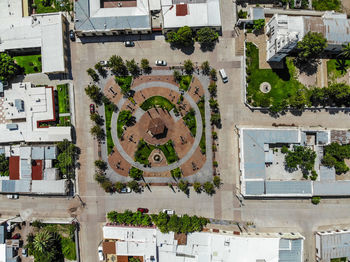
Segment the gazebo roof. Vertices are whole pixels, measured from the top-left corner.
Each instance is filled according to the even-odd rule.
[[[165,129],[165,125],[162,119],[160,118],[154,118],[153,120],[152,118],[149,124],[148,129],[151,133],[153,136],[158,135],[163,133]]]

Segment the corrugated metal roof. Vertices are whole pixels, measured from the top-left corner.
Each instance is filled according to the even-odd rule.
[[[310,181],[265,181],[266,194],[277,195],[300,194],[303,195],[310,195],[312,192],[312,185]]]
[[[245,184],[245,194],[248,195],[263,195],[265,190],[265,182],[263,181],[246,181]]]
[[[329,142],[329,132],[317,132],[316,137],[317,144],[328,144]]]
[[[253,20],[265,19],[264,8],[258,7],[253,7],[249,9],[251,18]]]
[[[345,18],[332,18],[328,19],[324,19],[325,31],[326,35],[325,36],[328,41],[329,44],[342,44],[350,42],[350,20],[349,20]]]
[[[317,196],[349,196],[350,194],[350,181],[348,180],[346,181],[314,181],[313,184],[313,194]]]
[[[67,192],[67,182],[66,178],[61,180],[33,180],[32,183],[32,193],[39,194],[46,194],[61,195],[65,195]]]
[[[32,147],[32,153],[31,151],[32,157],[32,159],[39,160],[43,160],[44,158],[44,147]]]
[[[335,168],[333,167],[330,168],[325,166],[320,166],[320,181],[335,181],[336,177],[335,179]]]
[[[52,160],[57,158],[57,148],[54,146],[49,146],[45,147],[45,159],[50,159]]]
[[[1,225],[0,228],[0,244],[4,244],[5,242],[5,226]]]
[[[26,159],[21,159],[20,162],[20,179],[31,179],[32,169],[31,163],[30,160]]]
[[[24,101],[20,99],[15,99],[15,106],[19,112],[23,112],[24,110]]]
[[[12,193],[16,192],[15,189],[15,182],[19,180],[2,180],[1,183],[1,191],[7,193]]]
[[[321,234],[320,237],[321,246],[321,250],[320,250],[323,261],[328,261],[332,258],[346,257],[350,257],[350,233],[344,232],[335,232],[332,234],[324,234],[326,235]]]

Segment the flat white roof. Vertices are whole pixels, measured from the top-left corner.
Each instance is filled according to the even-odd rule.
[[[62,195],[67,193],[67,181],[66,179],[63,179],[59,180],[32,180],[32,185],[31,192],[37,194],[53,194]]]
[[[148,0],[136,0],[136,7],[125,7],[105,8],[101,8],[100,4],[100,0],[89,0],[90,6],[90,17],[103,17],[124,16],[131,16],[148,15],[149,11]]]
[[[220,7],[219,0],[209,0],[205,3],[201,3],[187,4],[188,14],[183,16],[176,16],[176,5],[173,5],[171,1],[167,0],[162,0],[162,8],[164,24],[164,29],[171,28],[179,28],[184,26],[195,27],[203,27],[207,26],[212,27],[216,27],[221,26],[221,22]]]

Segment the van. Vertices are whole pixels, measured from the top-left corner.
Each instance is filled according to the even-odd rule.
[[[227,83],[228,81],[228,79],[224,69],[220,69],[219,72],[222,79],[223,83]]]

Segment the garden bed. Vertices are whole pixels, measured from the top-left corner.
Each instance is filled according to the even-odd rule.
[[[59,113],[69,113],[70,111],[69,99],[69,95],[68,84],[65,84],[61,85],[57,85],[58,98],[59,108]]]
[[[148,159],[151,153],[154,149],[158,149],[162,151],[167,159],[167,163],[170,164],[176,162],[178,159],[178,157],[175,150],[173,146],[173,142],[170,140],[163,145],[157,146],[156,146],[149,144],[142,139],[141,139],[138,144],[137,149],[134,156],[136,161],[142,164],[148,165],[149,163]]]
[[[205,109],[204,98],[203,96],[197,104],[198,107],[201,115],[203,127],[202,132],[201,138],[199,146],[202,154],[206,154],[206,145],[205,128]]]
[[[70,116],[60,116],[59,118],[59,122],[58,126],[70,126],[71,124],[71,120]]]
[[[181,75],[180,86],[180,90],[188,91],[190,85],[192,80],[192,75],[183,75],[182,77]]]
[[[346,74],[348,69],[350,66],[350,62],[349,60],[335,59],[331,59],[327,61],[327,71],[328,79],[334,81],[338,78],[342,77]]]
[[[130,90],[131,85],[132,81],[132,76],[116,76],[115,79],[116,82],[120,87],[123,93],[124,94],[128,93]]]
[[[183,118],[184,121],[186,125],[189,129],[193,137],[195,137],[196,133],[196,123],[195,112],[192,108]]]
[[[284,69],[259,69],[259,49],[252,43],[247,43],[247,81],[248,85],[247,90],[247,99],[248,103],[255,107],[268,107],[272,105],[278,105],[282,103],[289,105],[292,97],[295,97],[298,91],[307,89],[296,79],[296,69],[291,58],[286,58],[286,64]],[[267,81],[271,86],[271,91],[267,93],[260,92],[260,84]]]
[[[140,107],[142,109],[145,111],[146,111],[157,106],[166,109],[167,111],[171,111],[175,106],[175,105],[171,103],[168,99],[162,96],[153,96],[144,101]]]
[[[106,127],[107,145],[107,149],[109,155],[114,147],[114,144],[111,133],[111,120],[114,108],[113,104],[105,104],[105,121]]]
[[[38,73],[42,71],[42,68],[41,55],[27,55],[25,56],[17,56],[13,57],[13,58],[20,67],[23,68],[24,72],[24,74],[27,74]]]

